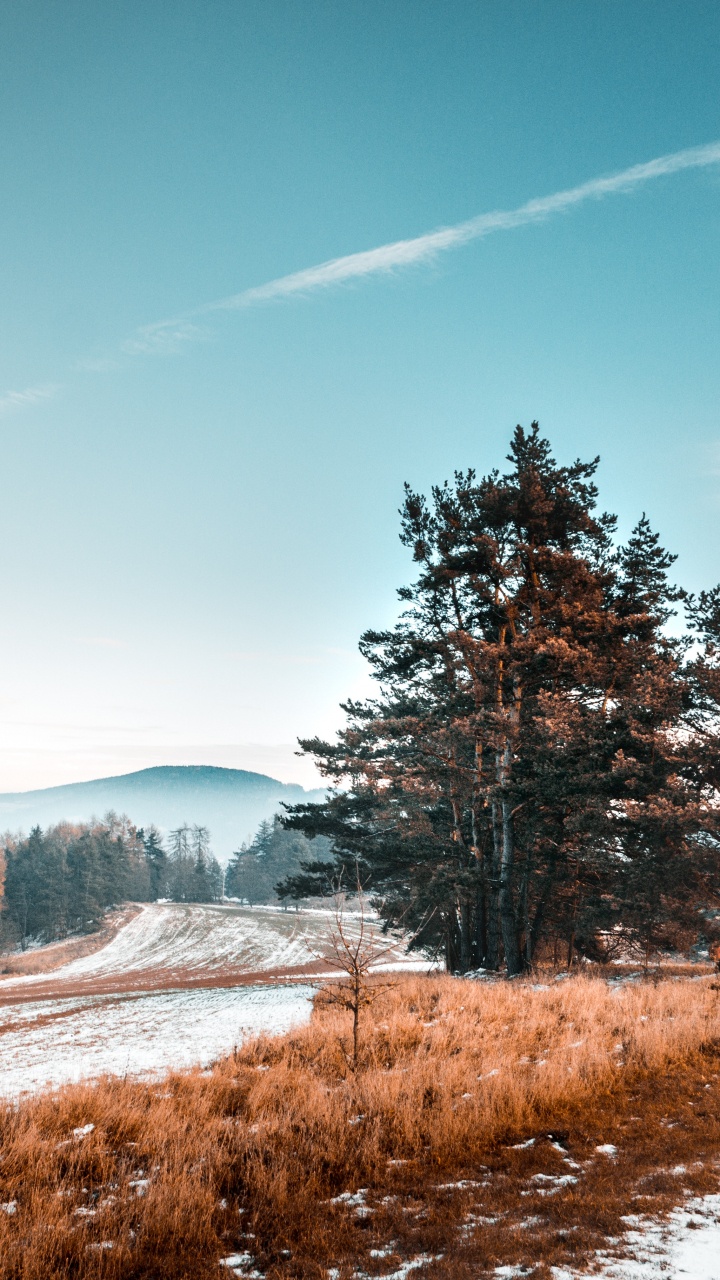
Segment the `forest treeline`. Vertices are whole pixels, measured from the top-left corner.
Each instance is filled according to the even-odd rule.
[[[40,942],[61,938],[71,933],[95,931],[107,910],[125,901],[153,901],[161,898],[199,902],[217,901],[222,895],[222,870],[210,850],[207,828],[182,826],[170,834],[167,848],[155,828],[137,829],[125,818],[109,813],[103,821],[77,824],[63,823],[42,830],[36,826],[27,838],[5,839],[4,878],[0,932],[4,946],[24,945],[30,939]]]
[[[224,895],[254,904],[278,901],[274,885],[284,877],[300,872],[301,859],[307,859],[311,846],[303,834],[286,831],[278,818],[262,823],[254,840],[234,854],[225,873],[211,852],[209,830],[202,826],[180,826],[164,840],[155,826],[137,829],[126,817],[109,813],[103,821],[79,824],[61,823],[43,831],[36,827],[27,838],[4,837],[4,880],[0,918],[0,941],[5,948],[34,942],[45,942],[97,929],[107,910],[126,901],[144,902],[162,900],[203,903],[220,901]]]
[[[334,742],[301,741],[334,788],[325,803],[294,806],[287,821],[290,830],[331,841],[332,855],[317,857],[280,886],[285,898],[329,891],[338,880],[367,887],[387,924],[410,930],[415,944],[443,953],[451,970],[463,972],[481,967],[517,975],[540,958],[609,960],[616,956],[689,946],[718,934],[720,899],[720,587],[692,596],[668,580],[672,560],[644,515],[624,543],[617,542],[615,517],[597,511],[597,460],[559,467],[536,423],[512,436],[507,473],[458,473],[426,498],[406,488],[400,538],[413,554],[418,577],[399,592],[404,611],[393,629],[365,632],[359,646],[379,684],[376,698],[344,705],[347,723]]]

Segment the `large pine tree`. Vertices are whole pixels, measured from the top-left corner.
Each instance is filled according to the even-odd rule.
[[[649,949],[686,935],[717,891],[716,808],[692,713],[703,678],[707,725],[717,712],[717,693],[705,668],[688,664],[686,642],[670,639],[666,626],[677,598],[666,577],[671,561],[643,517],[625,548],[614,546],[615,518],[596,512],[595,461],[559,468],[535,423],[528,433],[518,426],[512,441],[507,474],[456,473],[454,484],[435,488],[430,502],[408,489],[402,511],[402,536],[420,570],[414,584],[399,593],[406,609],[393,630],[365,633],[360,645],[380,685],[376,700],[346,704],[347,724],[335,743],[302,741],[337,788],[325,804],[296,806],[287,819],[289,827],[333,840],[333,860],[314,863],[282,885],[284,894],[301,895],[324,890],[340,874],[354,882],[356,865],[389,923],[406,925],[420,945],[442,947],[451,970],[504,966],[512,976],[531,963],[539,947],[601,957],[620,945]]]

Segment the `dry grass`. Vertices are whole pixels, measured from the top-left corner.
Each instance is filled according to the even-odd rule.
[[[94,953],[108,944],[121,928],[142,909],[135,904],[130,904],[106,914],[99,929],[91,934],[77,935],[25,951],[13,951],[0,956],[0,980],[12,976],[36,975],[53,972],[71,961]]]
[[[713,1160],[720,1152],[720,993],[709,978],[618,986],[580,977],[537,990],[529,984],[480,984],[443,977],[401,979],[394,990],[380,992],[365,1026],[361,1068],[354,1077],[346,1071],[348,1016],[319,1006],[309,1026],[284,1037],[258,1039],[211,1071],[172,1076],[160,1085],[108,1079],[95,1086],[73,1086],[6,1110],[1,1122],[0,1201],[17,1203],[16,1212],[0,1212],[0,1280],[39,1280],[67,1276],[173,1280],[228,1276],[218,1259],[235,1253],[253,1255],[244,1268],[269,1277],[316,1278],[387,1274],[404,1259],[428,1256],[427,1275],[456,1280],[488,1274],[499,1263],[535,1264],[538,1277],[552,1264],[580,1265],[590,1252],[620,1230],[622,1213],[664,1209],[680,1201],[684,1191],[717,1189]],[[607,1142],[619,1148],[615,1157],[595,1150]],[[332,1199],[364,1189],[359,1202]]]

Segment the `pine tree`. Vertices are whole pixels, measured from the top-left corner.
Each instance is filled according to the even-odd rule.
[[[77,825],[62,823],[43,831],[37,826],[27,839],[9,840],[5,848],[6,876],[2,918],[3,938],[26,945],[31,938],[46,942],[73,932],[87,932],[97,928],[106,910],[129,898],[141,902],[149,897],[150,880],[142,844],[135,830],[126,818],[108,814],[103,822]]]
[[[138,835],[142,842],[149,873],[149,896],[152,901],[168,896],[168,856],[158,829],[152,825],[139,831]]]
[[[289,813],[288,827],[333,841],[332,865],[319,861],[281,887],[285,893],[321,892],[339,870],[358,865],[388,923],[409,926],[418,944],[443,948],[449,968],[462,971],[481,965],[519,974],[539,950],[560,941],[570,961],[576,953],[600,956],[609,934],[646,949],[668,938],[670,920],[688,916],[713,884],[699,876],[698,841],[707,843],[717,818],[693,772],[694,747],[681,728],[690,696],[683,643],[669,640],[665,627],[678,594],[667,583],[668,558],[644,517],[624,549],[613,546],[614,517],[596,514],[595,461],[558,468],[535,423],[530,432],[515,430],[506,475],[457,473],[454,484],[433,489],[431,503],[408,489],[402,513],[402,537],[419,567],[417,582],[399,593],[406,610],[393,630],[365,633],[360,643],[381,688],[376,700],[345,705],[348,724],[335,742],[302,741],[329,780],[343,784],[324,805],[297,806]]]
[[[288,896],[284,890],[278,894],[279,882],[288,882],[301,871],[301,863],[312,855],[313,848],[303,834],[286,829],[277,814],[272,821],[263,820],[250,846],[243,845],[240,850],[233,854],[226,871],[225,883],[228,896],[240,898],[252,905],[256,903],[271,903]]]

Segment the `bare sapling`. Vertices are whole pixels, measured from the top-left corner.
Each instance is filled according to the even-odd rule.
[[[347,976],[324,987],[321,1003],[344,1009],[352,1014],[352,1049],[349,1055],[341,1040],[341,1046],[347,1066],[353,1073],[357,1071],[360,1059],[360,1017],[362,1010],[371,1005],[378,995],[393,984],[373,980],[373,971],[386,956],[395,951],[399,939],[386,940],[379,936],[377,921],[367,902],[358,870],[356,885],[352,898],[354,909],[349,912],[348,897],[339,881],[336,889],[332,923],[326,933],[323,957],[336,965]]]

